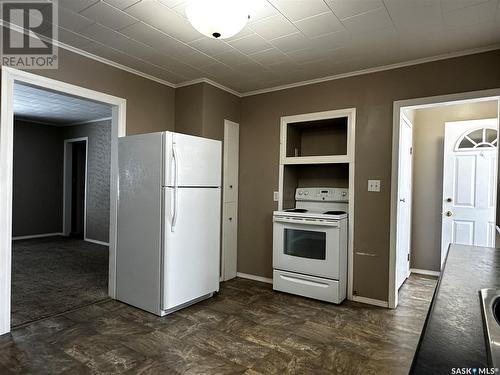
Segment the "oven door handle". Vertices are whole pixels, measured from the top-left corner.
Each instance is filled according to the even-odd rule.
[[[299,224],[304,224],[314,226],[322,226],[335,227],[339,227],[339,223],[336,221],[320,221],[312,219],[311,220],[305,219],[301,219],[282,217],[274,217],[272,221],[280,223]]]

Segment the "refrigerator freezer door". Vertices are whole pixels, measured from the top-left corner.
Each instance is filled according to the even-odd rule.
[[[163,188],[165,207],[165,235],[164,290],[162,304],[163,310],[169,310],[218,290],[219,286],[220,246],[221,192],[220,188],[179,188],[177,192],[178,208],[175,232],[171,230],[173,212],[174,188]]]
[[[222,144],[220,141],[187,135],[175,133],[166,132],[165,141],[166,145],[165,180],[165,186],[173,187],[177,181],[177,186],[217,187],[221,186]]]
[[[163,168],[162,157],[163,135],[159,133],[119,138],[119,191],[117,233],[117,271],[116,275],[117,289],[117,299],[156,314],[160,312],[161,297],[162,227],[162,196],[161,185]]]

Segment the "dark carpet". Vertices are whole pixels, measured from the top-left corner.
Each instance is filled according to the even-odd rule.
[[[18,326],[33,321],[51,316],[83,306],[100,301],[107,298],[108,272],[108,247],[80,240],[63,237],[49,237],[40,239],[18,240],[13,242],[12,255],[12,326]]]

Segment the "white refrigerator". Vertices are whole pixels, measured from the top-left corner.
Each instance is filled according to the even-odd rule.
[[[221,142],[213,140],[169,132],[122,137],[119,141],[119,178],[117,240],[116,299],[161,316],[211,296],[215,292],[219,290],[221,198]]]

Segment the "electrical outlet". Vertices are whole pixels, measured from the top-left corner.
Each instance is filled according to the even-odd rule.
[[[279,192],[275,191],[273,194],[273,199],[275,202],[279,201]]]
[[[381,181],[379,180],[368,180],[368,191],[371,192],[380,192],[381,188]]]

